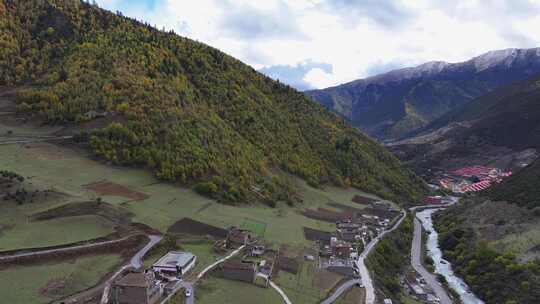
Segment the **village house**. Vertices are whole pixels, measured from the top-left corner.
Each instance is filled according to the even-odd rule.
[[[331,239],[330,246],[332,252],[332,256],[342,259],[349,259],[354,251],[354,249],[351,244],[351,243],[341,240],[337,239],[336,237],[332,237]]]
[[[252,247],[250,252],[251,256],[258,257],[263,256],[266,251],[266,250],[265,246],[261,245],[256,245]]]
[[[227,248],[229,248],[234,249],[244,245],[252,244],[256,240],[254,236],[250,231],[242,229],[239,229],[235,227],[230,227],[229,232],[226,240],[226,244]]]
[[[151,269],[155,272],[163,276],[168,277],[179,278],[188,272],[195,266],[197,258],[191,253],[187,252],[171,251],[161,258],[155,263],[152,265]]]
[[[220,267],[223,277],[227,279],[241,281],[251,283],[255,281],[257,269],[255,263],[249,262],[243,262],[234,260],[232,261],[227,261],[223,263]]]
[[[336,223],[336,229],[338,237],[343,240],[348,241],[353,241],[361,236],[362,232],[362,226],[360,223],[356,223],[351,221],[342,221]]]
[[[150,272],[146,273],[131,272],[112,284],[112,295],[111,299],[113,304],[153,304],[157,302],[162,295],[163,291],[158,280],[155,279],[154,273]]]

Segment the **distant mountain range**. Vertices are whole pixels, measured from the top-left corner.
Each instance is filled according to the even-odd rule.
[[[540,76],[536,76],[529,79],[513,83],[499,88],[445,114],[417,132],[414,136],[388,144],[392,151],[403,160],[408,162],[418,172],[423,174],[435,168],[477,164],[489,164],[512,169],[516,169],[531,161],[540,149]]]
[[[429,62],[416,67],[396,70],[379,75],[324,89],[304,92],[326,107],[341,115],[368,134],[382,140],[399,138],[426,126],[440,117],[495,89],[515,81],[526,79],[540,73],[540,48],[532,49],[511,49],[492,51],[462,63]]]

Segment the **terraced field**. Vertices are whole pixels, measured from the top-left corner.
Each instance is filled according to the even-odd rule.
[[[220,228],[226,228],[233,225],[253,230],[267,241],[276,246],[283,244],[302,247],[311,246],[313,242],[305,239],[303,227],[332,232],[335,224],[305,217],[302,210],[319,208],[340,211],[334,207],[336,203],[351,207],[362,208],[359,204],[350,201],[355,195],[367,195],[355,189],[343,189],[331,187],[316,190],[301,180],[297,180],[304,203],[294,207],[279,203],[276,209],[259,204],[238,207],[219,204],[178,185],[159,182],[144,169],[114,167],[94,159],[86,152],[77,147],[42,142],[33,144],[0,145],[0,169],[14,171],[25,177],[29,186],[41,189],[50,189],[62,195],[49,200],[20,205],[2,201],[0,205],[0,251],[33,247],[43,247],[75,242],[106,236],[120,227],[118,216],[126,217],[125,222],[143,223],[164,233],[175,223],[184,218],[190,218]],[[23,281],[34,270],[44,273],[60,273],[59,277],[67,273],[77,273],[85,269],[85,261],[96,257],[80,257],[81,262],[73,262],[21,268],[9,268],[2,272],[1,280],[8,280],[8,274],[16,271]],[[313,300],[321,298],[321,294],[313,284],[306,285],[310,274],[304,268],[296,276],[283,272],[282,279],[285,284],[289,275],[290,283],[286,288],[292,293],[292,298]],[[211,243],[183,243],[184,248],[198,254],[201,265],[213,261],[215,257],[211,250]],[[70,287],[69,291],[75,291],[88,287],[107,274],[112,261],[95,270],[93,278],[82,280],[80,285]],[[44,297],[38,290],[53,279],[54,277],[35,277],[37,289],[29,290],[25,298],[30,303],[42,301]],[[95,201],[98,199],[109,204],[105,213],[88,214],[81,203]],[[258,287],[218,281],[216,285],[231,284],[231,288],[240,288],[250,294],[260,294]],[[37,214],[56,214],[58,210],[68,211],[65,216],[43,220],[34,220]],[[213,291],[206,298],[202,298],[203,303],[210,303],[224,296]],[[17,291],[7,288],[1,292],[8,298],[15,298]],[[314,293],[305,299],[301,294],[306,287]],[[68,204],[72,207],[46,212]],[[32,127],[26,127],[25,132],[32,132]],[[68,216],[74,212],[78,216]]]
[[[0,270],[0,293],[2,296],[2,303],[19,304],[31,304],[46,303],[52,300],[61,298],[93,286],[98,283],[101,278],[109,272],[117,267],[120,261],[120,257],[116,255],[100,255],[96,256],[83,257],[72,260],[35,266],[20,266]]]

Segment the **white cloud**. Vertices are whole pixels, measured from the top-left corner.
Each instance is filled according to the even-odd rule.
[[[324,87],[328,87],[334,84],[333,77],[332,73],[328,73],[320,68],[314,68],[307,72],[303,79],[307,82],[311,84],[313,86],[319,88]]]
[[[337,84],[368,76],[372,73],[400,66],[416,65],[427,61],[438,60],[453,62],[465,60],[490,50],[514,47],[524,48],[540,46],[540,0],[487,0],[483,1],[465,0],[458,1],[432,0],[399,1],[381,0],[354,1],[350,0],[201,0],[143,0],[139,1],[117,0],[98,0],[99,4],[113,10],[120,9],[126,14],[175,31],[181,34],[216,47],[259,69],[265,67],[268,71],[274,66],[302,67],[301,63],[310,61],[333,66],[330,72],[315,67],[306,72],[302,79],[311,86],[319,88]],[[148,9],[139,3],[153,3],[152,9]]]

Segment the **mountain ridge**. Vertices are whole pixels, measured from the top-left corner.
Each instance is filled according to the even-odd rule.
[[[491,51],[463,62],[449,63],[438,61],[428,62],[415,67],[400,69],[324,89],[304,92],[325,106],[341,115],[370,135],[382,139],[398,138],[424,126],[453,109],[500,86],[505,85],[513,81],[526,79],[540,72],[540,47],[531,49],[510,49]],[[412,109],[416,115],[410,115],[407,109]]]

